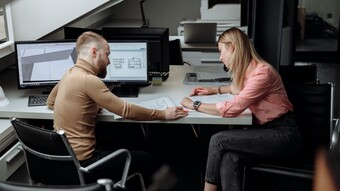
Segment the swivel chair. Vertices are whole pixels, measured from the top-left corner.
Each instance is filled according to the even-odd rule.
[[[322,84],[289,84],[286,88],[288,96],[294,107],[294,114],[303,138],[303,144],[302,149],[296,157],[280,160],[261,161],[258,163],[245,166],[243,174],[243,190],[248,190],[251,186],[253,191],[257,184],[260,186],[259,190],[269,190],[292,189],[287,187],[291,186],[296,190],[311,190],[314,173],[314,162],[316,152],[321,148],[338,148],[333,146],[335,141],[331,142],[331,136],[336,137],[333,128],[334,119],[333,112],[333,92],[334,86],[332,83]],[[268,178],[274,180],[269,182]],[[268,177],[261,180],[261,177]]]
[[[113,182],[109,179],[100,179],[95,183],[88,184],[84,186],[77,185],[67,186],[61,186],[41,185],[29,185],[22,183],[8,182],[0,181],[0,191],[62,191],[66,190],[71,191],[109,191],[113,190]]]
[[[318,83],[317,72],[317,65],[313,64],[309,65],[291,65],[285,66],[287,65],[281,65],[279,69],[279,73],[282,79],[283,83],[287,86],[287,85],[296,84],[303,84],[308,83],[312,84],[314,83]]]
[[[339,138],[340,134],[340,118],[337,118],[335,121],[335,125],[333,130],[332,133],[330,145],[330,151],[333,152],[338,153],[336,154],[340,155],[340,142]]]
[[[20,144],[24,152],[26,160],[26,165],[28,172],[30,184],[39,183],[47,185],[85,185],[92,182],[86,182],[86,180],[91,174],[91,176],[95,175],[93,171],[101,165],[107,162],[111,159],[122,155],[126,157],[121,179],[113,184],[113,188],[125,188],[127,179],[133,176],[138,176],[142,187],[145,190],[144,182],[142,177],[138,172],[128,177],[131,160],[131,156],[129,151],[125,149],[120,149],[101,159],[87,166],[81,166],[64,132],[62,131],[54,131],[37,127],[29,124],[21,120],[11,117],[10,120],[18,138]]]
[[[313,191],[332,190],[340,190],[340,142],[339,138],[340,128],[339,118],[337,118],[332,134],[330,146],[330,150],[323,149],[318,152],[315,158],[315,171],[313,185]]]

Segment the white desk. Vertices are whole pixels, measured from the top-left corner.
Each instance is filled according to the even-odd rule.
[[[34,89],[18,90],[17,86],[16,71],[14,70],[6,70],[0,73],[0,84],[4,90],[5,93],[10,102],[9,104],[0,108],[0,118],[8,118],[12,116],[19,118],[34,119],[53,119],[53,111],[48,109],[46,106],[42,106],[28,107],[28,96],[41,93],[43,89]],[[188,96],[194,85],[183,85],[183,80],[186,73],[194,71],[194,66],[171,66],[169,78],[160,86],[151,86],[140,88],[139,98],[123,98],[128,101],[133,102],[144,100],[149,100],[165,96],[170,97],[176,101],[180,101],[183,97]],[[190,111],[189,116],[177,120],[169,121],[153,121],[141,122],[144,123],[163,123],[186,124],[215,124],[238,125],[252,125],[252,116],[250,111],[247,110],[239,116],[234,118],[223,118],[218,116],[214,116],[194,111]],[[98,114],[97,121],[118,122],[134,122],[126,119],[117,119],[116,115],[105,110],[102,113]],[[139,120],[135,122],[141,123]]]

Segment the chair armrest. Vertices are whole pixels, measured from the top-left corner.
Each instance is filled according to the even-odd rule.
[[[120,181],[113,186],[115,187],[119,186],[117,187],[124,188],[125,190],[125,186],[129,170],[131,162],[131,155],[129,151],[125,149],[120,149],[103,158],[85,167],[80,167],[80,170],[84,172],[88,173],[92,170],[101,165],[105,163],[111,159],[123,154],[127,155],[126,156],[125,164],[123,172],[121,181]]]
[[[311,170],[302,169],[285,167],[276,166],[268,165],[259,165],[251,167],[251,170],[255,171],[268,173],[272,174],[276,174],[300,178],[313,180],[314,172]]]

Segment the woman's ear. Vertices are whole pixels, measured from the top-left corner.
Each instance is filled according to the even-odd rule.
[[[232,52],[234,52],[236,45],[235,47],[235,43],[231,42],[233,43],[230,43],[229,48],[230,48]]]

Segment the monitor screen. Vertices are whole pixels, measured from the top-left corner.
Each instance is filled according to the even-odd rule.
[[[113,42],[114,41],[109,41],[110,53],[109,57],[110,63],[107,68],[107,76],[102,80],[106,83],[117,83],[121,85],[127,84],[132,85],[145,84],[149,84],[147,58],[147,53],[148,51],[147,46],[147,42],[132,42],[120,41],[122,42],[117,41]]]
[[[148,71],[148,43],[145,41],[128,41],[125,40],[121,41],[109,41],[110,51],[110,63],[107,68],[107,74],[103,81],[108,85],[110,89],[116,96],[121,97],[138,97],[140,87],[150,85]]]
[[[76,61],[77,57],[76,48],[75,50],[76,42],[74,41],[17,41],[15,43],[16,61],[17,65],[18,81],[18,88],[28,88],[47,87],[51,87],[58,83],[61,78],[67,69],[73,66]]]
[[[169,50],[169,28],[157,28],[153,27],[147,28],[120,27],[103,27],[102,30],[103,37],[108,40],[128,40],[126,41],[135,40],[148,41],[148,54],[149,76],[152,77],[154,76],[161,77],[165,80],[169,74],[169,65],[170,61]]]

